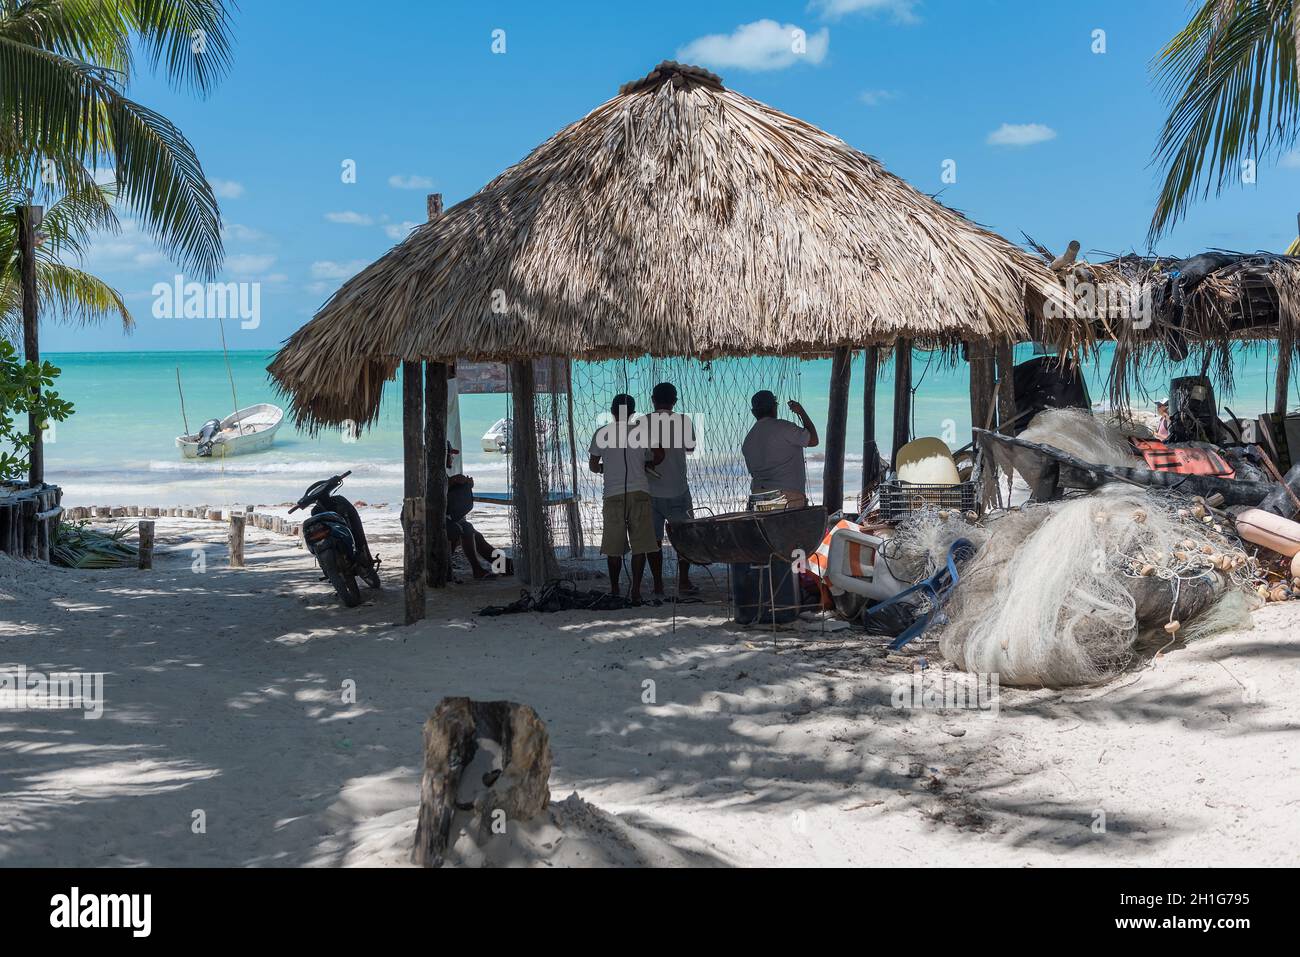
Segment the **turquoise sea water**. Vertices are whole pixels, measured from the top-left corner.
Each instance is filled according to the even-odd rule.
[[[63,486],[69,504],[270,504],[295,499],[312,480],[351,468],[347,487],[350,497],[389,503],[400,501],[402,480],[400,386],[389,383],[377,425],[349,443],[339,430],[308,437],[286,420],[271,451],[223,460],[183,461],[173,439],[184,430],[175,372],[180,368],[190,429],[234,408],[224,357],[218,352],[64,353],[46,357],[63,370],[56,389],[75,404],[77,414],[57,427],[47,450],[47,480]],[[915,428],[917,435],[956,433],[958,446],[969,440],[970,420],[966,364],[952,367],[918,352],[914,358]],[[696,405],[737,407],[744,416],[750,391],[769,386],[797,394],[819,427],[825,424],[830,360],[791,363],[785,382],[746,381],[744,360],[735,360],[722,393],[696,398]],[[481,452],[478,439],[507,411],[504,395],[467,395],[460,398],[465,469],[484,490],[505,489],[506,463],[503,456]],[[1275,353],[1259,348],[1240,352],[1235,394],[1220,398],[1242,415],[1270,408]],[[265,401],[285,405],[264,374],[271,355],[260,352],[242,352],[229,355],[239,406]],[[854,368],[848,435],[849,461],[861,461],[861,359]],[[575,390],[613,391],[625,373],[607,364],[575,372]],[[879,376],[877,391],[877,436],[887,443],[891,428],[892,369],[886,367]],[[608,403],[609,395],[574,396],[582,412],[577,443],[586,446],[585,419]],[[1146,384],[1151,401],[1165,393],[1170,370],[1154,367]],[[1100,398],[1107,360],[1087,371],[1094,400]],[[819,482],[819,461],[810,457],[810,482]],[[693,412],[691,397],[684,395],[679,410]],[[1032,356],[1032,347],[1021,346],[1016,359]],[[639,408],[649,408],[648,396],[637,394]],[[849,468],[848,485],[857,481],[856,470]]]

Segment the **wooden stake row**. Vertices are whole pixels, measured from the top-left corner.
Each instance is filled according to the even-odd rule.
[[[131,505],[127,506],[81,506],[64,509],[64,520],[75,521],[101,519],[174,517],[197,519],[217,522],[238,517],[249,526],[279,534],[297,537],[301,535],[301,523],[282,516],[253,511],[253,506],[225,510],[208,506],[184,507],[173,506],[165,507]]]

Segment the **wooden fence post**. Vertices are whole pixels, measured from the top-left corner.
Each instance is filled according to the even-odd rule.
[[[154,534],[155,526],[152,520],[142,520],[138,524],[139,547],[138,566],[139,570],[147,570],[152,568],[152,560],[154,541]]]
[[[229,519],[229,548],[230,564],[232,568],[245,568],[244,550],[245,534],[245,514],[237,512],[232,512]]]

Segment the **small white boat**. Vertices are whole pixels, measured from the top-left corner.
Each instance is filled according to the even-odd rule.
[[[512,421],[508,418],[502,418],[492,425],[482,437],[481,444],[483,452],[508,454],[510,450],[509,439],[512,427]]]
[[[240,410],[221,420],[211,419],[196,433],[177,436],[176,443],[185,459],[207,457],[220,458],[263,451],[271,446],[284,417],[283,409],[271,404],[261,403]]]

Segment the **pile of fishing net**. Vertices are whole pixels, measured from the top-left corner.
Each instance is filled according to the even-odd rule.
[[[1154,639],[1163,644],[1194,639],[1225,629],[1248,627],[1261,571],[1233,533],[1200,501],[1124,485],[1108,485],[1092,494],[1010,510],[989,521],[984,545],[962,569],[960,584],[946,608],[948,622],[942,628],[939,645],[945,658],[968,672],[997,673],[1001,683],[1022,686],[1068,687],[1108,680],[1130,663],[1140,639]]]

